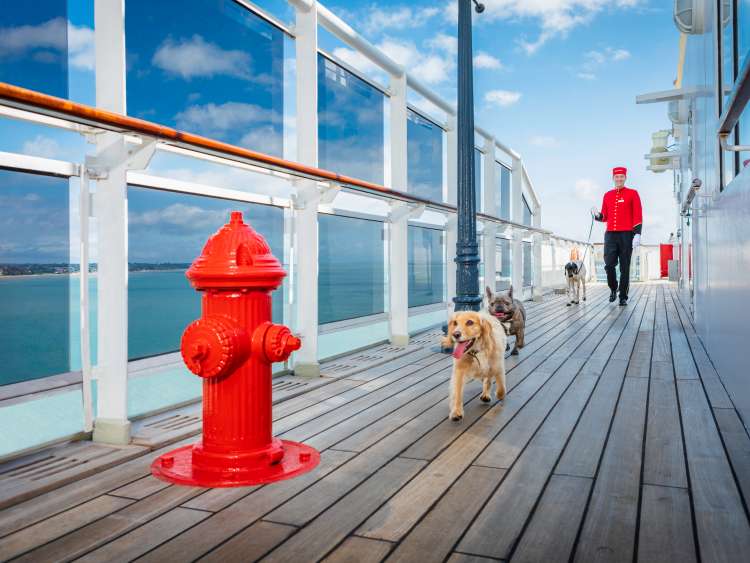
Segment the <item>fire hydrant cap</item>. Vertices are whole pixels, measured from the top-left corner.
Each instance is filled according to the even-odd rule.
[[[262,288],[273,290],[279,286],[286,274],[277,258],[273,255],[267,241],[249,225],[245,223],[241,212],[233,210],[229,223],[225,225],[209,238],[200,256],[193,262],[186,275],[196,289],[215,287]]]

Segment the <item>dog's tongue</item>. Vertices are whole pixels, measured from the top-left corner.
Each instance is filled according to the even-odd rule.
[[[464,341],[462,342],[457,342],[454,349],[453,354],[454,358],[459,359],[463,356],[469,346],[470,341]]]

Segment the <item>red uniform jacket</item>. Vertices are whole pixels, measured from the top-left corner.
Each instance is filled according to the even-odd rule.
[[[602,204],[601,211],[601,215],[598,220],[607,222],[607,231],[633,231],[640,232],[642,221],[642,209],[639,195],[636,190],[625,187],[619,189],[615,188],[605,193]]]

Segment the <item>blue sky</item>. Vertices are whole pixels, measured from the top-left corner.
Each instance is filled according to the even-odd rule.
[[[637,94],[671,88],[676,73],[678,34],[672,22],[670,3],[659,0],[486,0],[487,11],[474,18],[476,122],[521,153],[543,204],[543,225],[563,235],[585,237],[588,231],[588,210],[611,184],[611,166],[624,165],[630,169],[628,185],[639,189],[645,206],[644,239],[653,243],[666,240],[674,226],[671,173],[656,174],[646,171],[643,156],[651,147],[651,132],[670,127],[664,105],[635,106]],[[455,2],[384,0],[334,0],[327,5],[447,99],[455,101]],[[372,72],[372,66],[323,33],[324,46],[354,65]],[[600,237],[603,227],[597,226],[594,235]]]
[[[645,170],[651,132],[669,127],[664,106],[635,106],[636,94],[670,88],[676,71],[678,38],[667,3],[660,0],[486,0],[487,11],[474,19],[476,122],[522,154],[543,205],[543,226],[560,234],[582,238],[588,233],[588,210],[610,185],[610,167],[625,164],[631,171],[628,185],[639,189],[644,203],[644,239],[650,243],[666,240],[675,223],[670,174],[656,175]],[[293,104],[281,84],[291,76],[292,41],[230,0],[190,0],[175,14],[167,3],[128,0],[128,113],[275,154],[293,155],[288,152],[294,132]],[[93,104],[93,18],[84,1],[56,0],[41,10],[18,4],[0,16],[0,79],[39,89]],[[448,100],[455,100],[455,3],[450,1],[332,0],[327,6]],[[80,162],[87,148],[77,136],[4,119],[0,149]],[[277,193],[279,189],[257,175],[224,169],[219,173],[208,165],[160,155],[151,171],[207,184]],[[332,126],[322,134],[335,160],[345,154],[348,161],[327,163],[336,170],[347,165],[383,170],[382,136]],[[321,47],[377,80],[383,75],[328,33],[320,32]],[[340,97],[333,105],[336,114],[327,122],[324,114],[321,123],[332,125],[350,112],[381,116],[378,96],[366,103],[356,96]],[[256,2],[289,23],[292,12],[284,0],[263,0]],[[134,199],[130,210],[136,217],[155,212],[154,203]],[[167,204],[160,210],[165,222],[175,215]],[[330,91],[340,77],[323,82]],[[354,162],[350,153],[361,155],[362,163]],[[601,238],[602,226],[596,226],[595,236]],[[19,239],[29,239],[28,234],[19,232]]]

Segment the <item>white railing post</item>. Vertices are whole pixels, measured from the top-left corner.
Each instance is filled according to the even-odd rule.
[[[300,180],[297,185],[298,196],[295,203],[294,256],[296,260],[296,303],[295,330],[302,338],[302,347],[294,356],[294,371],[297,375],[315,377],[320,373],[318,353],[318,204],[320,196],[316,183],[311,180]],[[311,166],[318,166],[318,48],[317,34],[318,30],[317,3],[313,2],[308,6],[302,3],[296,3],[295,47],[297,80],[296,87],[296,112],[297,158],[300,163]]]
[[[446,201],[453,206],[457,204],[457,166],[458,142],[455,116],[449,116],[446,125],[446,184],[447,188]],[[456,295],[456,266],[455,262],[457,238],[457,217],[455,214],[448,217],[446,224],[446,260],[447,278],[446,282],[448,309],[449,315],[453,310],[453,299]]]
[[[94,441],[124,445],[130,441],[130,423],[127,416],[128,306],[127,199],[126,165],[121,163],[107,171],[106,176],[97,179],[94,211],[97,219],[98,249],[98,322],[97,410],[93,435]],[[95,0],[95,39],[96,103],[98,107],[126,115],[126,78],[124,0]],[[97,155],[116,145],[124,146],[123,136],[116,133],[104,133],[97,137]]]
[[[409,340],[408,319],[408,225],[409,213],[404,203],[393,203],[391,207],[388,248],[389,256],[389,288],[390,340],[393,345],[406,346]],[[391,188],[403,192],[407,192],[407,90],[406,75],[402,74],[390,74],[390,172]]]
[[[511,221],[521,224],[523,221],[523,204],[522,200],[523,182],[523,164],[520,158],[513,157],[512,162],[511,205]],[[514,290],[514,294],[520,299],[523,294],[523,267],[522,244],[523,232],[513,229],[513,235],[511,241],[511,257],[512,261],[511,270],[511,282]]]
[[[483,155],[484,163],[484,209],[486,214],[498,216],[499,212],[497,205],[497,192],[495,138],[485,138]],[[495,280],[496,272],[496,240],[497,226],[495,222],[484,222],[483,239],[484,285],[489,287],[494,292],[496,288]],[[485,287],[480,287],[480,293],[484,295]]]
[[[544,291],[542,279],[542,234],[536,233],[533,237],[533,247],[532,251],[533,255],[533,286],[532,293],[534,301],[541,301]],[[541,205],[536,205],[533,211],[532,220],[532,226],[536,228],[541,228]]]

